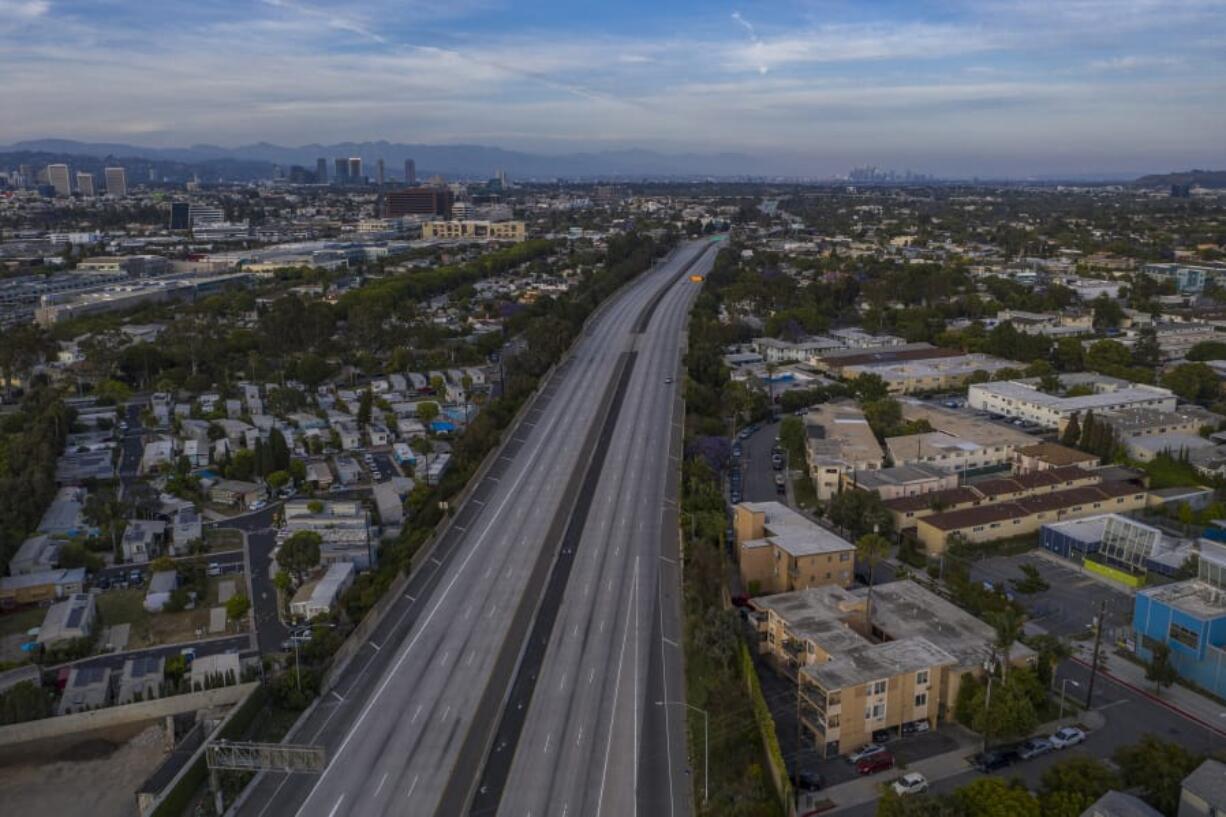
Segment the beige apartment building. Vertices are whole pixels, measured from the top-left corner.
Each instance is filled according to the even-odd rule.
[[[524,241],[526,237],[525,223],[521,221],[503,221],[499,222],[466,220],[461,220],[427,222],[422,225],[422,239],[455,240],[469,240]]]
[[[794,677],[799,673],[801,720],[805,734],[825,757],[848,753],[872,741],[873,733],[881,729],[897,733],[905,725],[923,720],[933,727],[946,718],[954,703],[963,673],[982,674],[984,665],[996,657],[994,628],[913,582],[903,580],[874,587],[871,623],[866,620],[867,588],[822,587],[754,599],[759,635],[759,649],[782,671]],[[1011,663],[1020,666],[1034,661],[1034,651],[1017,643],[1011,650]]]
[[[885,455],[863,413],[853,401],[834,401],[811,409],[804,417],[806,436],[806,459],[819,501],[828,501],[840,491],[844,475],[856,472],[881,469],[884,465]]]
[[[854,545],[778,502],[743,502],[734,507],[734,531],[742,583],[751,595],[778,593],[825,585],[848,586],[854,581]]]

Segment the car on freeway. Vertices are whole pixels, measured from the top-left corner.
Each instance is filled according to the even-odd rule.
[[[1017,750],[1018,757],[1023,760],[1027,760],[1038,757],[1053,751],[1054,746],[1048,738],[1040,736],[1028,739]]]
[[[670,384],[674,381],[672,377],[667,377],[663,380],[665,384]]]
[[[1084,742],[1086,738],[1085,732],[1078,727],[1060,727],[1049,739],[1053,747],[1057,749],[1067,748]]]
[[[881,751],[865,757],[858,761],[855,765],[856,772],[861,775],[867,775],[891,769],[895,764],[894,756],[889,752],[883,749]]]
[[[922,773],[915,772],[909,772],[893,782],[892,787],[895,793],[902,796],[927,792],[929,785],[927,780]]]
[[[971,765],[980,772],[989,773],[1009,766],[1018,759],[1017,752],[1010,750],[996,750],[978,753],[971,758]]]
[[[853,764],[857,763],[861,760],[870,756],[886,752],[886,748],[880,744],[870,743],[851,753],[847,757],[848,761]]]

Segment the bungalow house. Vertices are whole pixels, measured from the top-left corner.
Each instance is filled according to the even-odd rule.
[[[85,567],[67,569],[56,569],[18,576],[0,577],[0,608],[8,608],[16,606],[45,603],[84,591]]]
[[[146,655],[127,659],[124,663],[120,677],[117,704],[122,705],[139,701],[155,699],[159,697],[164,676],[164,656]]]
[[[72,667],[69,671],[63,694],[57,710],[57,715],[65,715],[105,707],[110,703],[112,672],[110,668],[93,665]]]
[[[173,592],[178,588],[178,573],[173,570],[155,572],[152,576],[145,597],[143,605],[145,610],[152,613],[161,612],[170,600]]]
[[[78,639],[88,638],[93,632],[97,617],[94,595],[89,593],[75,593],[48,608],[37,638],[38,643],[49,649],[60,647]]]
[[[166,523],[161,520],[128,520],[121,543],[125,561],[133,563],[145,563],[158,555],[162,543],[165,537]]]
[[[263,486],[255,483],[228,479],[219,481],[209,489],[209,496],[210,500],[219,504],[240,508],[248,508],[256,502],[265,498],[265,490]]]
[[[45,534],[38,534],[25,540],[10,561],[9,566],[10,573],[14,576],[25,575],[51,570],[58,562],[60,543]]]
[[[353,583],[356,571],[353,562],[337,562],[330,565],[324,575],[318,581],[305,583],[295,595],[290,605],[291,613],[296,617],[309,620],[319,615],[328,613],[337,602],[341,594]]]

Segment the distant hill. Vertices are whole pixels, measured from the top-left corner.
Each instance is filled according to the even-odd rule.
[[[1160,187],[1174,185],[1200,186],[1207,188],[1226,188],[1226,170],[1219,171],[1201,170],[1190,170],[1165,174],[1152,174],[1137,179],[1133,184],[1146,187]]]
[[[17,167],[25,163],[39,170],[49,164],[62,163],[69,164],[71,174],[81,171],[95,174],[96,185],[102,185],[104,167],[122,166],[126,169],[129,184],[136,184],[148,179],[151,169],[157,179],[183,182],[198,178],[201,182],[232,181],[252,181],[272,177],[273,163],[229,158],[218,158],[196,161],[185,161],[163,158],[152,158],[140,154],[140,149],[117,145],[118,150],[91,154],[60,150],[0,149],[0,167]]]
[[[153,148],[113,143],[91,143],[57,139],[22,141],[0,151],[52,153],[64,156],[139,157],[158,162],[197,163],[229,161],[302,166],[313,171],[318,158],[328,159],[330,173],[336,157],[361,157],[366,174],[373,177],[376,160],[384,159],[388,179],[401,179],[405,159],[414,158],[419,179],[436,173],[448,178],[491,178],[499,169],[519,179],[586,178],[658,178],[729,177],[788,173],[782,162],[771,159],[757,160],[742,154],[667,154],[641,149],[579,153],[549,156],[478,145],[423,145],[376,141],[290,147],[261,143],[228,148],[211,145],[195,145],[185,148]]]

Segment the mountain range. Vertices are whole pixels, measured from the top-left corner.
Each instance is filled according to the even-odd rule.
[[[376,160],[384,159],[388,179],[402,178],[405,159],[414,159],[419,179],[436,173],[448,178],[490,178],[499,170],[519,179],[586,178],[732,177],[780,174],[786,172],[781,162],[759,160],[742,154],[667,154],[641,149],[550,155],[536,154],[478,145],[439,145],[407,144],[382,141],[287,147],[262,142],[230,148],[204,144],[181,148],[155,148],[116,143],[94,143],[60,139],[28,140],[0,148],[0,152],[30,152],[97,157],[132,158],[183,163],[195,163],[234,160],[303,167],[314,171],[317,158],[327,158],[330,174],[334,158],[361,157],[366,175],[373,177]]]

